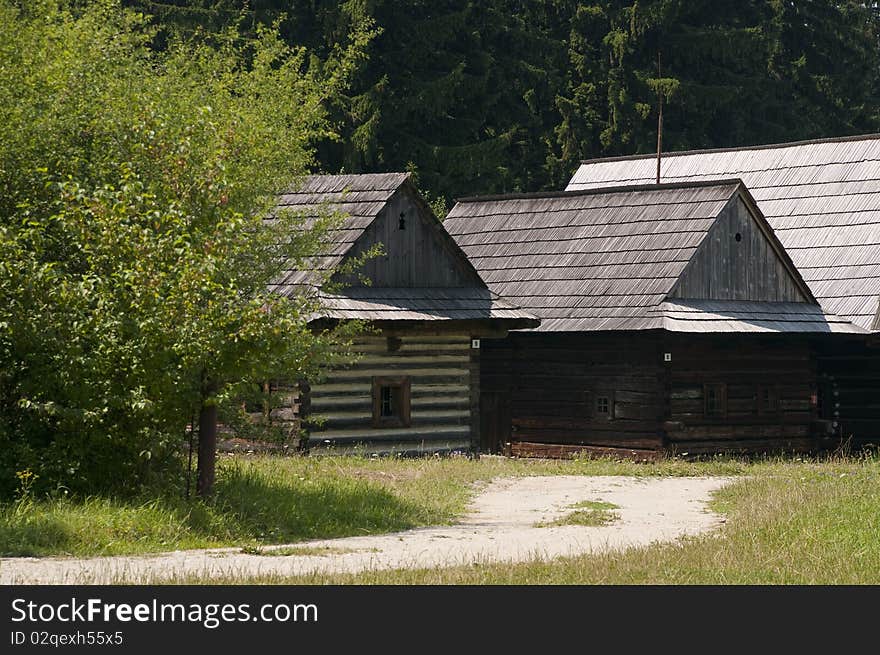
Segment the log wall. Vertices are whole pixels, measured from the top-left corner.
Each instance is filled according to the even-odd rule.
[[[470,336],[398,336],[398,350],[389,350],[389,339],[383,335],[358,339],[356,349],[364,355],[351,367],[335,369],[320,383],[312,385],[309,392],[308,447],[311,452],[407,454],[461,451],[469,451],[472,444],[472,408],[477,401],[472,394],[471,376],[479,376],[478,355],[472,353]],[[410,422],[409,427],[373,427],[373,377],[409,376],[411,397]]]
[[[660,426],[663,412],[661,379],[662,367],[658,364],[659,338],[653,333],[625,334],[514,333],[504,340],[484,340],[481,365],[481,393],[494,395],[492,406],[510,414],[510,430],[499,429],[501,448],[520,455],[547,455],[547,444],[573,446],[581,450],[616,448],[639,452],[661,449],[664,444]],[[604,417],[595,410],[598,396],[613,397],[613,416]],[[483,416],[483,427],[493,425],[491,417]]]
[[[815,450],[822,445],[815,437],[817,413],[815,401],[817,373],[815,357],[808,340],[792,335],[695,335],[665,334],[663,350],[671,355],[671,362],[666,362],[668,403],[667,418],[664,426],[671,451],[678,453],[701,454],[721,452],[803,452]],[[726,409],[721,416],[706,416],[706,385],[723,384],[726,395]],[[763,389],[771,389],[775,399],[776,411],[768,411],[761,406],[759,395]]]
[[[659,332],[515,334],[504,340],[484,341],[481,365],[481,393],[492,402],[483,402],[483,443],[517,455],[536,456],[561,456],[584,452],[648,458],[658,451],[696,455],[720,452],[752,453],[810,451],[833,444],[819,438],[816,401],[817,375],[815,354],[807,338],[767,335],[687,335]],[[713,416],[706,412],[705,385],[722,385],[725,401],[723,415]],[[613,415],[607,418],[596,413],[596,397],[608,396],[613,404]],[[759,401],[763,389],[772,389],[774,409],[765,409]],[[507,429],[488,413],[494,410]]]
[[[819,381],[825,396],[824,418],[831,422],[835,432],[844,442],[848,441],[856,448],[872,445],[880,446],[880,343],[871,346],[864,338],[844,339],[825,339],[817,344]]]

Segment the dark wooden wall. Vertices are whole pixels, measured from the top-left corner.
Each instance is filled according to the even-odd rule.
[[[871,347],[865,338],[844,338],[838,337],[825,339],[817,342],[819,380],[825,391],[829,404],[827,412],[828,420],[837,422],[836,430],[842,440],[850,440],[852,446],[861,447],[871,444],[880,445],[880,341]]]
[[[814,398],[817,388],[816,356],[807,338],[771,335],[692,335],[648,331],[624,333],[515,333],[503,340],[484,340],[481,358],[481,429],[484,449],[498,442],[513,454],[559,456],[582,450],[597,453],[640,455],[665,451],[695,455],[719,452],[803,452],[830,445],[817,439],[817,410]],[[705,384],[725,384],[727,402],[724,416],[705,415]],[[772,387],[779,411],[769,412],[759,409],[758,392],[763,386]],[[611,395],[615,413],[609,420],[599,417],[594,408],[597,395]]]
[[[389,201],[352,250],[350,257],[358,256],[376,244],[382,244],[385,254],[367,261],[360,273],[370,279],[373,287],[456,287],[485,286],[476,273],[466,265],[464,256],[449,249],[452,241],[443,231],[442,225],[425,209],[405,185]],[[401,213],[406,227],[400,229]],[[348,279],[348,283],[359,284],[356,279]]]
[[[669,298],[800,302],[809,301],[800,290],[795,279],[774,250],[770,241],[760,228],[743,200],[737,195],[725,207],[669,294]]]
[[[512,454],[557,455],[574,448],[609,453],[614,449],[649,451],[663,448],[663,439],[660,430],[663,409],[660,365],[658,359],[660,341],[657,333],[512,333],[506,340],[483,340],[481,360],[481,392],[487,400],[482,407],[482,427],[496,430],[501,441],[508,435]],[[608,420],[596,414],[595,407],[596,396],[613,393],[615,416]],[[509,413],[510,429],[505,431],[504,421]],[[493,419],[492,410],[501,413]]]
[[[812,397],[816,390],[817,376],[815,356],[807,339],[793,335],[695,335],[666,333],[663,350],[671,355],[671,362],[665,362],[669,403],[665,427],[669,448],[675,452],[697,454],[721,452],[770,452],[781,451],[804,452],[816,449],[820,444],[813,436],[817,411]],[[722,383],[726,385],[727,407],[725,416],[709,417],[705,414],[705,384]],[[778,411],[770,414],[759,409],[758,394],[760,387],[772,387],[778,402]]]

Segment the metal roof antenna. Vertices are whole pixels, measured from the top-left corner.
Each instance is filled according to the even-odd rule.
[[[658,84],[659,111],[658,116],[657,143],[657,159],[656,182],[659,186],[661,180],[662,139],[663,119],[663,92],[662,85]],[[658,48],[658,82],[662,79],[661,70],[661,54]]]

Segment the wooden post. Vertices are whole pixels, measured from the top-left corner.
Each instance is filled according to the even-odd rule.
[[[202,403],[199,413],[199,435],[197,469],[198,473],[196,491],[198,496],[203,497],[212,496],[215,479],[215,467],[217,436],[217,416],[216,395],[217,387],[215,383],[208,382],[203,391]]]
[[[299,451],[307,453],[309,449],[309,435],[310,431],[308,423],[309,416],[311,412],[311,387],[308,381],[304,380],[300,380],[297,385],[298,393],[299,440],[297,447]]]
[[[657,140],[657,160],[656,181],[657,185],[661,183],[662,134],[663,124],[663,95],[662,88],[658,88],[659,106]],[[658,53],[658,81],[661,77],[661,58],[659,50]]]

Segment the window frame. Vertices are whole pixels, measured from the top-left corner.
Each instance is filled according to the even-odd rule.
[[[372,381],[372,424],[373,428],[406,427],[411,427],[411,382],[409,376],[373,376]],[[397,398],[398,412],[392,416],[382,416],[382,388],[390,388]]]
[[[781,413],[779,393],[776,384],[765,385],[760,383],[757,387],[756,407],[758,415],[767,416],[776,416]],[[764,404],[764,392],[769,392],[769,397],[772,401],[772,406],[768,408]]]
[[[727,417],[728,409],[728,401],[727,384],[722,382],[711,382],[703,384],[703,413],[705,418],[710,419],[723,419]],[[714,412],[710,412],[709,403],[709,389],[715,390],[716,394],[716,398],[719,404],[718,410]]]
[[[600,390],[594,393],[592,401],[592,412],[594,419],[604,421],[613,421],[615,414],[615,400],[613,391]],[[608,412],[600,412],[599,407],[600,403],[603,399],[607,401],[608,408]]]

